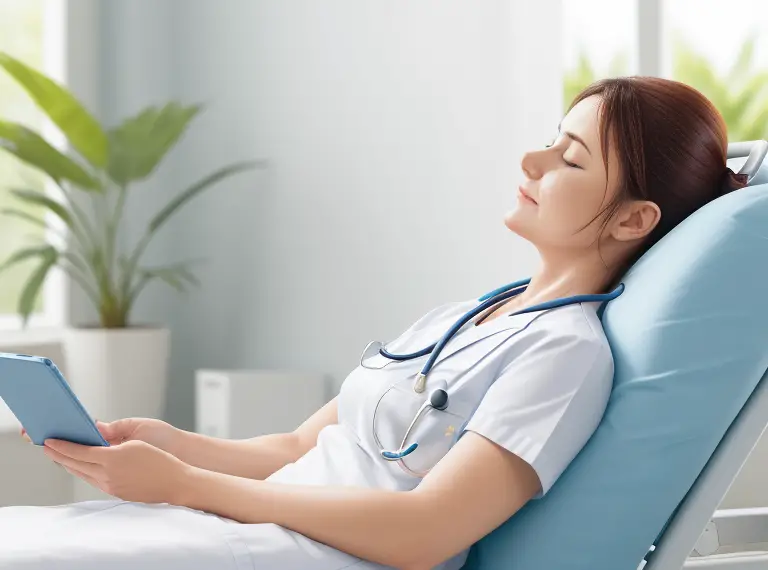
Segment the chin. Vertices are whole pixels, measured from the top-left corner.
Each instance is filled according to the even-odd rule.
[[[504,217],[504,224],[508,229],[524,238],[528,239],[525,233],[525,224],[524,224],[520,214],[519,209],[513,209],[506,213]]]

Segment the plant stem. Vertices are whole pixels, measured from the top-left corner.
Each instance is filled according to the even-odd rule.
[[[87,217],[84,212],[62,187],[62,194],[68,205],[74,214],[73,225],[78,226],[74,221],[79,222],[82,227],[83,232],[73,230],[72,234],[75,238],[81,249],[80,253],[93,275],[98,282],[99,277],[96,270],[90,260],[89,262],[92,244],[95,242],[94,230],[90,225]]]
[[[70,261],[68,265],[60,261],[60,265],[71,278],[77,282],[92,302],[98,307],[99,305],[98,295],[91,285],[87,282],[86,278],[77,271],[77,267]]]
[[[106,258],[105,262],[107,269],[110,283],[113,283],[111,275],[113,270],[117,273],[116,251],[117,234],[125,204],[127,189],[126,185],[118,185],[118,199],[111,218],[107,223]],[[115,284],[120,281],[116,277]],[[118,297],[120,297],[119,290]]]
[[[152,235],[151,232],[147,232],[138,243],[127,262],[121,288],[121,295],[127,298],[130,294],[130,287],[140,258],[142,254],[151,240]]]

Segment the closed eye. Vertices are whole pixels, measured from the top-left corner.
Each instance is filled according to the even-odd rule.
[[[583,169],[582,167],[574,163],[572,163],[568,161],[563,158],[564,163],[568,166],[572,168]]]
[[[562,159],[564,163],[568,166],[572,168],[582,169],[584,168],[574,163],[568,161],[563,157]],[[546,145],[545,144],[545,148],[551,148],[556,143],[557,139],[555,139],[550,143]]]

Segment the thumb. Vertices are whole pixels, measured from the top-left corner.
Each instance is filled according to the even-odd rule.
[[[97,419],[95,422],[96,426],[99,431],[106,439],[110,439],[113,431],[112,423],[103,422]]]
[[[104,438],[111,443],[112,441],[116,440],[120,441],[128,438],[134,428],[132,420],[129,418],[128,418],[106,423],[96,419],[96,426]]]

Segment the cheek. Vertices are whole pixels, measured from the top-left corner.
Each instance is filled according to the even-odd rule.
[[[552,186],[545,196],[547,209],[558,221],[577,228],[587,225],[605,206],[605,201],[608,197],[604,178],[597,176],[591,176],[586,172],[575,172],[570,176],[563,176],[556,185]]]
[[[590,223],[600,210],[603,199],[587,192],[579,192],[580,188],[563,188],[559,186],[548,191],[541,190],[539,197],[539,206],[519,204],[505,216],[505,224],[509,229],[532,241],[536,242],[574,246],[588,245],[593,243],[600,226],[599,220]]]
[[[548,225],[555,229],[560,228],[571,234],[586,225],[594,216],[597,210],[584,196],[574,192],[560,192],[547,196],[543,202],[541,214]]]

